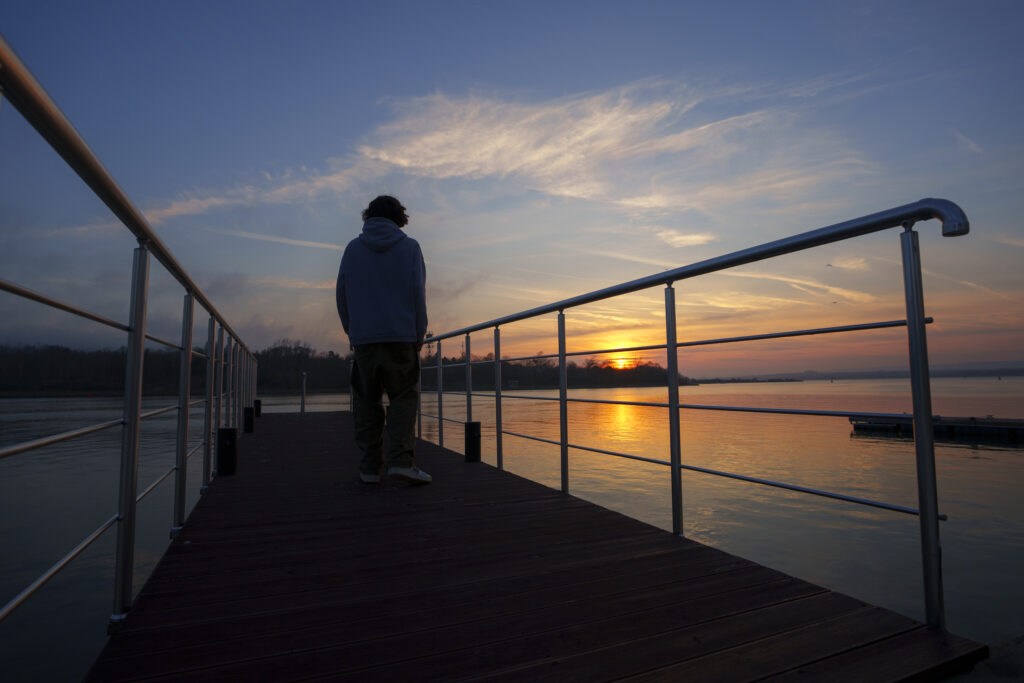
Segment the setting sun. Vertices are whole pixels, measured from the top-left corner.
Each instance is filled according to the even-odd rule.
[[[635,358],[621,356],[610,359],[607,363],[608,366],[618,370],[630,369],[636,366],[637,362]]]

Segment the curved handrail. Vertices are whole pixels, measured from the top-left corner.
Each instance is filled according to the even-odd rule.
[[[427,338],[425,343],[430,343],[594,302],[730,268],[896,227],[906,226],[922,220],[937,219],[943,223],[942,231],[944,236],[959,236],[969,233],[969,222],[964,212],[957,204],[945,199],[926,198],[916,202],[763,244],[630,281],[453,331]]]
[[[251,351],[178,262],[169,249],[155,233],[142,213],[137,209],[59,108],[25,66],[7,42],[0,35],[0,90],[8,100],[137,238],[140,243],[147,245],[154,256],[189,293],[193,294],[200,303],[251,356]]]

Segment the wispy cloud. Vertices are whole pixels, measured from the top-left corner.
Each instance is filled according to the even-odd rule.
[[[865,257],[839,257],[832,260],[828,265],[837,268],[844,270],[858,272],[863,272],[871,269]]]
[[[335,280],[305,280],[297,278],[274,276],[263,276],[249,279],[249,283],[255,286],[276,289],[304,289],[327,290],[333,289],[337,286]]]
[[[442,93],[393,101],[394,118],[369,133],[355,150],[336,150],[343,156],[323,160],[331,171],[305,170],[275,175],[266,173],[256,182],[218,190],[198,189],[144,212],[152,224],[244,206],[306,202],[312,198],[361,191],[367,182],[394,173],[420,178],[500,181],[487,186],[512,195],[526,191],[599,203],[630,214],[694,211],[713,216],[739,206],[755,206],[767,213],[831,200],[826,191],[876,169],[835,132],[810,125],[805,119],[809,101],[825,92],[833,96],[861,79],[825,76],[805,83],[758,86],[696,87],[666,80],[646,80],[599,92],[588,92],[546,101],[522,101],[497,95],[454,96]],[[695,246],[711,240],[710,233],[664,233],[657,237],[671,246]]]
[[[826,293],[832,296],[838,297],[854,303],[868,303],[873,301],[877,298],[870,293],[824,284],[813,280],[766,273],[758,273],[738,271],[721,271],[720,274],[732,277],[756,279],[780,282],[810,294],[819,295]]]
[[[955,128],[949,128],[960,148],[971,152],[977,154],[983,153],[982,148],[974,141]]]
[[[738,200],[749,202],[768,197],[782,203],[805,201],[824,185],[837,183],[874,169],[854,151],[843,147],[834,133],[798,125],[805,98],[842,84],[831,81],[788,92],[779,88],[773,98],[801,98],[799,105],[776,100],[771,107],[762,106],[765,99],[737,89],[701,90],[663,82],[643,82],[605,92],[583,94],[546,102],[524,103],[483,96],[455,97],[439,94],[397,102],[397,120],[378,129],[359,154],[414,175],[436,178],[500,178],[548,195],[598,201],[629,209],[714,211]]]
[[[662,228],[656,230],[655,234],[658,239],[668,245],[674,247],[681,247],[698,246],[710,243],[716,239],[715,235],[707,232],[699,233],[685,233],[676,229],[668,228]]]
[[[1009,236],[1001,236],[993,238],[997,242],[1011,246],[1024,248],[1024,238],[1020,238]]]
[[[696,296],[692,295],[680,298],[677,305],[683,308],[700,309],[715,309],[732,312],[761,312],[782,307],[803,306],[810,305],[808,301],[799,299],[758,295],[745,292],[719,292],[719,293]]]
[[[263,241],[305,247],[334,250],[339,251],[344,251],[345,247],[340,245],[295,239],[259,233],[255,233],[237,230],[229,230],[217,229],[213,231],[224,235],[241,237],[252,240]]]

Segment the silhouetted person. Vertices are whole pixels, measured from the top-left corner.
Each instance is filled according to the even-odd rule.
[[[389,477],[417,483],[430,483],[431,477],[416,466],[413,451],[415,423],[418,403],[419,357],[427,327],[425,296],[425,265],[419,244],[400,229],[409,222],[405,207],[393,196],[377,196],[362,213],[364,222],[361,234],[347,245],[341,263],[336,290],[338,313],[355,352],[355,362],[351,378],[356,441],[363,455],[360,465],[360,479],[366,483],[378,483],[385,470]],[[386,425],[389,438],[387,457],[383,457],[383,433]],[[386,416],[382,401],[384,391],[390,400]]]

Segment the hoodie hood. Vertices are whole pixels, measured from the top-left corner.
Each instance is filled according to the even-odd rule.
[[[363,244],[375,252],[385,252],[407,237],[405,233],[392,221],[386,218],[374,217],[365,221],[360,238]]]

